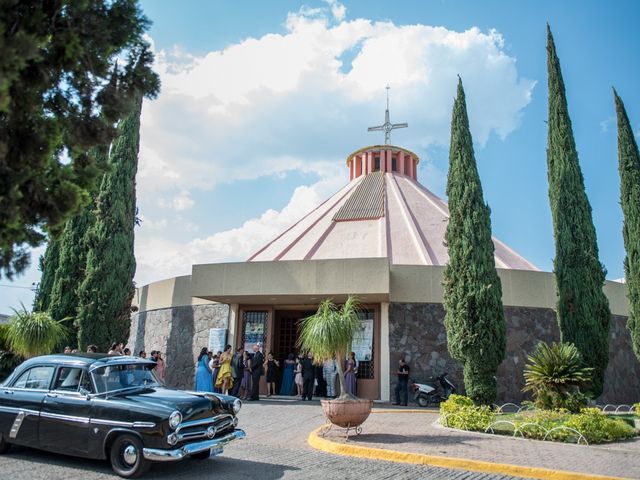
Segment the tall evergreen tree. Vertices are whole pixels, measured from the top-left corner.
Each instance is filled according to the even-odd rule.
[[[42,272],[40,281],[36,293],[33,305],[33,310],[39,312],[44,312],[48,311],[51,301],[51,296],[57,270],[59,263],[60,250],[59,245],[59,239],[53,238],[50,239],[44,254],[39,259],[39,270]]]
[[[450,217],[445,236],[449,257],[444,273],[444,303],[446,312],[445,321],[448,349],[452,357],[463,363],[464,380],[467,393],[477,404],[493,404],[496,396],[496,370],[504,358],[506,346],[506,327],[502,302],[501,282],[495,267],[494,246],[491,236],[490,207],[484,202],[481,184],[477,169],[467,114],[463,82],[459,79],[452,117],[447,190]]]
[[[547,25],[548,79],[549,100],[547,161],[548,165],[549,195],[553,224],[555,243],[554,271],[556,280],[557,300],[557,317],[562,341],[574,344],[580,352],[586,365],[594,369],[593,378],[589,391],[595,398],[602,393],[605,372],[608,362],[608,337],[610,318],[609,303],[603,292],[606,271],[599,260],[596,234],[592,219],[592,211],[586,194],[574,139],[565,94],[565,88],[552,34]]]
[[[88,249],[87,236],[95,220],[92,203],[84,211],[67,222],[60,240],[60,255],[58,268],[52,291],[49,311],[52,318],[57,321],[76,318],[79,304],[78,292],[80,283],[84,279]],[[70,345],[77,343],[77,322],[73,322],[75,327],[69,328],[68,337],[64,343]]]
[[[104,176],[96,202],[95,222],[88,234],[88,249],[85,278],[79,289],[80,306],[78,317],[78,338],[80,347],[84,349],[89,344],[94,344],[105,350],[111,342],[126,342],[129,333],[131,300],[134,294],[133,278],[136,266],[134,254],[134,232],[136,209],[135,180],[138,161],[140,117],[142,101],[139,97],[134,112],[120,122],[118,135],[112,146],[109,162],[111,170]]]
[[[90,191],[103,173],[90,153],[91,146],[110,144],[116,133],[114,124],[131,111],[132,100],[139,90],[153,98],[159,90],[159,77],[152,71],[153,55],[144,35],[151,22],[142,14],[138,0],[66,0],[44,1],[2,0],[0,6],[0,276],[10,278],[29,266],[29,248],[42,244],[46,238],[45,232],[60,234],[68,219],[79,213],[89,200]]]
[[[624,216],[623,237],[627,255],[624,263],[630,306],[629,316],[627,325],[631,333],[632,343],[635,354],[640,360],[640,153],[623,103],[614,88],[614,95],[617,115],[619,171],[621,183],[621,204]]]

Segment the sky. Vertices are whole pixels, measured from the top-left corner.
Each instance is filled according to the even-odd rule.
[[[546,73],[546,22],[552,27],[561,64],[579,157],[596,227],[601,258],[610,280],[623,277],[622,213],[620,209],[615,112],[611,89],[614,85],[625,103],[635,132],[640,139],[640,58],[637,54],[640,2],[633,0],[500,1],[496,0],[311,1],[143,0],[140,6],[153,23],[147,35],[156,54],[155,68],[163,83],[158,99],[143,104],[137,194],[142,225],[136,229],[137,285],[191,272],[191,264],[243,260],[349,181],[345,157],[362,146],[383,143],[383,134],[367,132],[367,128],[384,122],[385,86],[390,85],[391,121],[409,123],[409,128],[392,132],[392,142],[419,154],[418,180],[445,199],[451,112],[458,74],[464,83],[477,163],[487,204],[491,207],[493,234],[544,271],[552,271],[554,244],[547,192],[546,149],[547,84]],[[0,278],[0,314],[33,302],[30,286],[38,281],[38,249],[33,252],[31,269],[11,282]]]

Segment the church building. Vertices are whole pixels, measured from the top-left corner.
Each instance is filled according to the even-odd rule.
[[[359,361],[357,380],[358,396],[389,401],[399,357],[405,357],[411,368],[411,377],[420,381],[445,372],[463,393],[462,366],[448,355],[444,322],[442,275],[448,256],[444,236],[449,216],[447,203],[420,184],[418,177],[419,156],[407,149],[389,144],[389,131],[407,124],[390,124],[387,105],[385,124],[369,130],[384,130],[387,143],[359,149],[346,157],[345,186],[242,262],[192,265],[192,274],[159,281],[137,289],[129,344],[135,351],[157,349],[166,352],[167,382],[170,386],[193,388],[195,358],[203,345],[214,349],[226,342],[236,347],[259,342],[281,362],[297,349],[298,321],[314,312],[321,300],[329,298],[338,303],[355,294],[362,304],[361,331],[352,347]],[[553,274],[542,271],[494,237],[496,267],[501,278],[508,339],[507,354],[498,371],[498,403],[522,401],[523,373],[526,358],[539,341],[559,341],[559,332],[555,316],[555,287]],[[633,355],[629,332],[626,328],[628,309],[626,285],[608,281],[604,287],[612,312],[609,367],[601,403],[626,403],[636,400],[636,387],[640,382],[640,366]]]

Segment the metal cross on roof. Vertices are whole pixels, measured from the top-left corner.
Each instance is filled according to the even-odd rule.
[[[385,131],[385,145],[388,145],[390,142],[390,135],[392,130],[395,129],[404,128],[408,127],[408,123],[403,123],[393,124],[390,122],[389,107],[389,94],[390,86],[388,85],[386,86],[387,94],[387,99],[385,115],[385,123],[382,125],[368,128],[368,131]]]

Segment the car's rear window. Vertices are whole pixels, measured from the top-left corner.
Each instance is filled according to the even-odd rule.
[[[40,389],[44,390],[49,389],[55,368],[54,366],[37,366],[29,369],[21,374],[13,384],[12,386],[15,388],[36,389]]]

